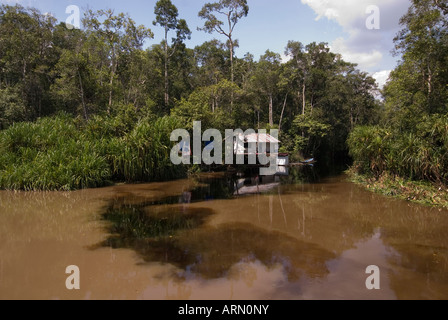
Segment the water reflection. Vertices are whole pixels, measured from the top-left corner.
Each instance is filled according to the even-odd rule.
[[[134,250],[147,262],[161,262],[171,264],[182,270],[180,277],[187,277],[193,273],[205,279],[214,279],[226,276],[231,268],[238,263],[244,262],[248,263],[258,261],[271,268],[281,263],[290,281],[297,281],[303,273],[311,277],[323,277],[329,274],[325,262],[334,258],[334,254],[314,244],[307,243],[279,232],[266,230],[248,223],[226,223],[215,227],[205,226],[206,220],[214,214],[213,210],[204,208],[194,208],[181,205],[122,205],[125,201],[116,199],[109,206],[103,217],[111,223],[107,230],[111,234],[107,240],[94,247],[128,248]],[[180,198],[183,202],[185,198],[184,193]],[[273,211],[271,202],[271,221]]]
[[[388,199],[365,191],[340,177],[317,183],[319,176],[312,171],[307,173],[303,170],[291,170],[289,176],[260,177],[256,175],[246,177],[239,175],[208,175],[197,180],[195,187],[184,189],[181,194],[154,202],[139,202],[118,198],[113,199],[104,217],[110,224],[108,231],[111,235],[101,246],[105,247],[133,249],[147,263],[166,263],[176,267],[176,274],[171,276],[180,279],[219,279],[227,277],[238,264],[246,266],[259,263],[270,270],[280,266],[288,281],[283,286],[285,290],[297,290],[297,286],[304,286],[303,281],[313,282],[315,278],[325,279],[326,286],[316,284],[300,292],[303,297],[325,297],[326,287],[342,286],[350,292],[338,296],[352,299],[361,296],[365,287],[361,280],[365,278],[365,268],[371,264],[381,265],[386,277],[385,285],[388,289],[377,295],[369,294],[368,298],[400,298],[406,295],[406,280],[417,279],[421,292],[429,291],[427,280],[440,291],[448,285],[447,238],[436,219],[443,225],[448,224],[448,219],[427,208],[407,204],[402,201]],[[427,278],[424,282],[421,278],[423,274]],[[367,255],[367,250],[371,250],[373,254]],[[411,277],[402,276],[411,272]]]
[[[208,174],[180,181],[134,185],[121,185],[108,188],[67,193],[28,193],[0,192],[0,299],[26,298],[41,299],[278,299],[448,299],[448,210],[441,211],[374,194],[346,181],[344,176],[322,179],[315,172],[305,175],[307,168],[290,169],[289,176],[258,178],[256,174],[247,176],[220,174]],[[78,265],[82,272],[82,290],[75,292],[65,290],[65,267],[73,264]],[[381,268],[381,291],[368,292],[365,287],[365,268],[373,263]]]
[[[181,195],[158,200],[137,202],[135,198],[123,197],[114,197],[102,217],[110,223],[108,231],[111,235],[107,240],[94,247],[128,248],[134,250],[147,262],[161,262],[171,264],[182,270],[181,277],[185,277],[189,274],[196,274],[202,278],[211,279],[224,277],[234,265],[243,262],[249,263],[257,261],[268,267],[281,264],[292,282],[298,280],[303,273],[313,277],[323,277],[329,273],[325,262],[334,258],[334,253],[321,248],[317,245],[308,243],[280,232],[265,229],[246,222],[225,223],[212,227],[206,225],[206,221],[216,213],[211,208],[192,208],[189,204],[253,195],[268,194],[270,227],[274,220],[274,197],[279,200],[285,226],[288,226],[287,215],[283,203],[280,187],[286,177],[289,184],[293,181],[301,182],[306,174],[290,177],[284,174],[272,176],[260,176],[255,174],[245,177],[241,174],[211,174],[198,177],[194,188],[183,190]],[[299,229],[305,230],[305,218],[303,214],[303,226],[299,224]],[[258,205],[258,220],[261,221],[260,209]]]

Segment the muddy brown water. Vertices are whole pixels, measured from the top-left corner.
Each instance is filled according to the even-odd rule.
[[[170,299],[269,300],[288,299],[448,299],[448,211],[430,208],[373,194],[349,182],[344,175],[306,183],[293,177],[266,179],[262,181],[212,174],[194,179],[152,184],[124,185],[92,190],[37,193],[0,191],[0,299]],[[66,285],[66,266],[75,265],[80,269],[80,290],[67,290]],[[380,290],[367,290],[366,285],[366,267],[377,265],[380,271]]]

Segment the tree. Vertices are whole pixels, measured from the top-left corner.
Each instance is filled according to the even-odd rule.
[[[228,65],[229,61],[227,57],[227,52],[224,44],[215,39],[211,41],[205,42],[201,45],[196,47],[194,50],[195,61],[197,70],[196,73],[196,85],[203,86],[215,85],[225,78],[228,73]]]
[[[156,16],[156,20],[152,23],[156,26],[158,25],[164,28],[164,32],[165,36],[163,45],[164,47],[164,71],[165,107],[168,108],[170,99],[169,92],[169,60],[175,52],[178,45],[187,39],[191,39],[191,32],[188,27],[187,22],[183,19],[178,20],[178,9],[172,4],[171,0],[160,0],[156,3],[154,12]],[[171,30],[176,30],[176,37],[172,39],[171,46],[168,42],[168,35]]]
[[[296,151],[300,151],[304,154],[308,154],[314,156],[317,150],[320,146],[323,139],[329,134],[332,127],[325,121],[323,112],[320,109],[319,112],[310,113],[298,115],[294,120],[292,126],[293,130],[300,134],[295,134],[295,145]]]
[[[391,73],[391,80],[385,89],[386,106],[389,113],[389,120],[402,127],[406,130],[415,126],[416,122],[415,116],[425,114],[446,113],[448,100],[448,88],[446,84],[448,80],[448,34],[447,30],[448,20],[446,1],[422,0],[413,0],[407,14],[401,18],[400,23],[403,27],[394,40],[396,45],[395,53],[402,55],[403,59],[398,68]]]
[[[91,88],[96,82],[92,80],[94,72],[92,69],[93,61],[89,60],[88,49],[85,36],[81,31],[75,29],[67,31],[64,26],[61,26],[62,31],[71,35],[75,34],[78,36],[71,39],[70,48],[62,48],[61,55],[58,63],[55,67],[55,72],[59,75],[51,89],[54,97],[58,104],[63,106],[64,111],[68,111],[74,114],[81,114],[85,120],[89,120],[89,111],[88,109],[89,97],[88,91],[97,91],[98,88]]]
[[[252,54],[248,52],[248,53],[245,54],[244,58],[240,59],[237,60],[236,69],[236,78],[237,78],[236,82],[241,88],[247,92],[249,92],[251,84],[250,83],[255,70],[255,67],[256,63]]]
[[[108,106],[107,110],[110,115],[113,102],[113,94],[117,89],[115,85],[120,62],[128,55],[137,50],[141,50],[145,40],[149,38],[153,38],[153,32],[142,25],[138,26],[135,23],[127,14],[121,13],[115,15],[114,10],[100,10],[96,12],[89,10],[83,20],[83,23],[87,30],[90,37],[100,41],[102,45],[105,45],[107,49],[108,71],[109,75],[108,88]]]
[[[290,80],[296,87],[297,97],[301,103],[302,109],[302,115],[305,115],[306,105],[306,96],[307,82],[309,77],[309,73],[310,65],[308,60],[308,56],[302,43],[294,41],[289,41],[286,49],[285,54],[290,57],[290,61],[288,63],[288,69],[292,71],[292,75],[290,76]]]
[[[448,183],[447,131],[448,125],[448,65],[448,13],[446,0],[412,0],[410,8],[400,21],[403,28],[395,37],[396,55],[402,55],[402,60],[397,68],[391,73],[390,80],[383,90],[385,101],[385,120],[381,126],[357,127],[352,133],[348,141],[350,152],[362,173],[372,174],[377,178],[386,172],[409,179],[431,181],[439,185]]]
[[[291,41],[287,45],[285,53],[290,59],[285,65],[280,84],[290,92],[297,107],[289,111],[289,118],[295,120],[286,124],[287,135],[294,143],[295,150],[302,153],[318,157],[324,162],[324,158],[330,162],[337,157],[344,159],[347,155],[346,141],[350,132],[358,125],[373,124],[378,120],[378,104],[375,100],[374,94],[377,90],[375,80],[367,74],[356,69],[356,65],[344,61],[340,55],[332,53],[325,43],[312,43],[306,46],[299,42]]]
[[[195,80],[193,76],[195,72],[194,50],[186,47],[185,44],[180,44],[177,49],[175,53],[170,60],[170,71],[171,95],[175,101],[180,99],[184,97],[188,97],[195,89]]]
[[[185,128],[192,129],[193,121],[201,121],[204,128],[215,128],[219,130],[229,128],[224,124],[229,118],[224,109],[218,109],[213,112],[211,109],[211,101],[213,98],[212,94],[208,88],[198,88],[187,98],[183,98],[177,102],[175,107],[171,110],[171,114],[181,120]]]
[[[265,54],[261,57],[258,63],[253,80],[257,89],[264,95],[268,98],[269,108],[269,124],[272,128],[274,125],[274,117],[273,119],[274,112],[273,108],[274,100],[274,96],[276,92],[280,78],[280,69],[281,59],[280,55],[268,50],[267,50]]]
[[[51,105],[47,92],[53,80],[53,76],[50,71],[56,63],[58,58],[52,44],[56,19],[49,15],[42,14],[36,9],[26,9],[19,5],[12,6],[2,5],[0,7],[0,88],[14,87],[12,91],[17,92],[20,88],[22,97],[26,110],[26,118],[31,120],[41,116],[45,113],[45,108]]]
[[[326,86],[330,77],[338,72],[338,61],[342,60],[340,56],[330,51],[330,49],[326,43],[318,43],[313,42],[306,46],[307,58],[309,65],[309,72],[308,76],[309,80],[308,89],[308,101],[311,108],[311,112],[313,112],[314,108],[320,105],[322,99],[329,96],[326,90]]]
[[[121,86],[122,86],[124,95],[123,100],[124,105],[132,105],[135,109],[135,111],[140,111],[148,109],[148,107],[152,107],[153,103],[148,97],[148,91],[152,89],[150,86],[150,80],[152,76],[150,61],[148,55],[142,50],[137,50],[131,54],[126,61],[122,63],[122,70],[120,70]]]
[[[17,86],[11,86],[4,89],[0,89],[0,130],[6,129],[7,127],[15,122],[21,121],[25,121],[27,118],[27,112],[26,108],[25,103],[22,98],[22,89]]]
[[[216,32],[227,37],[228,39],[228,45],[230,50],[231,74],[231,82],[234,83],[234,48],[236,44],[235,40],[233,38],[233,33],[236,25],[240,19],[247,16],[249,12],[249,7],[246,0],[219,0],[219,2],[205,4],[199,13],[199,17],[206,20],[204,27],[199,29],[211,33]],[[221,21],[216,17],[215,12],[225,17],[226,22]],[[227,29],[223,26],[227,24]]]

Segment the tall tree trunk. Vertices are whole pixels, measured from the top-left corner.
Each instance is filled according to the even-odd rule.
[[[310,105],[311,109],[311,115],[313,114],[314,108],[314,94],[312,94],[311,99],[311,103]]]
[[[279,125],[279,134],[281,131],[282,123],[285,109],[286,107],[287,102],[288,94],[286,94],[283,106],[281,115]]]
[[[27,61],[25,60],[23,60],[22,76],[22,80],[25,82],[27,70]]]
[[[167,52],[166,50],[165,59],[165,65],[164,84],[164,88],[165,94],[164,92],[165,107],[168,108],[169,102],[169,92],[168,94],[169,87],[169,83],[168,79],[169,75],[168,70],[168,57]],[[168,48],[164,49],[167,50],[167,49]]]
[[[112,48],[112,63],[110,79],[109,84],[110,88],[109,89],[109,95],[108,109],[107,111],[109,115],[111,112],[112,103],[113,93],[113,86],[115,74],[118,68],[118,63],[116,55],[115,48]]]
[[[165,71],[164,78],[164,88],[165,92],[164,94],[165,104],[165,108],[168,109],[169,103],[169,80],[168,61],[169,57],[168,48],[168,30],[169,29],[165,28],[165,58],[164,73]]]
[[[113,62],[113,64],[110,77],[109,86],[110,86],[109,91],[109,95],[108,109],[107,111],[109,115],[111,112],[112,105],[113,99],[113,87],[115,75],[116,71],[118,67],[117,64],[118,62]],[[115,61],[115,59],[113,60]]]
[[[233,67],[234,59],[234,48],[233,41],[231,37],[229,37],[230,49],[230,53],[231,73],[231,79],[232,85],[234,82],[234,65]]]
[[[351,107],[350,110],[350,121],[351,129],[353,132],[354,126],[355,128],[354,114],[353,107]]]
[[[432,73],[429,63],[428,66],[428,81],[427,79],[428,85],[428,100],[430,100],[432,93]]]
[[[229,32],[228,36],[229,40],[230,53],[231,71],[231,80],[232,86],[234,83],[234,45],[232,35],[232,29],[233,31],[231,17],[231,13],[230,11],[227,17],[228,18]],[[234,98],[234,94],[233,89],[232,87],[231,98],[231,108],[230,112],[232,113],[233,112]]]
[[[273,95],[271,94],[269,94],[269,123],[272,128],[274,124],[273,117]]]
[[[231,80],[232,86],[234,83],[234,47],[232,38],[230,35],[229,39],[230,45],[230,53],[231,71]],[[231,108],[230,112],[233,113],[234,97],[234,92],[232,87],[231,96]]]
[[[305,115],[306,109],[306,84],[304,80],[302,90],[302,115]]]
[[[85,101],[84,92],[82,78],[80,73],[78,69],[78,76],[80,88],[81,93],[81,97],[83,109],[84,116],[85,120],[88,120],[88,117],[86,105]]]
[[[256,127],[257,119],[257,111],[255,107],[254,108],[253,121],[254,127]]]
[[[103,72],[101,72],[100,73],[100,86],[103,87]],[[104,63],[104,61],[102,58],[101,61],[101,65],[99,70],[103,71],[101,70],[103,70]]]
[[[109,96],[108,109],[107,111],[109,115],[111,112],[112,102],[113,92],[113,88],[112,90],[113,84],[114,74],[112,71],[109,83],[110,87],[109,92]]]
[[[305,116],[306,112],[306,83],[304,79],[302,89],[302,115]],[[305,136],[305,133],[302,129],[302,138],[306,137]]]

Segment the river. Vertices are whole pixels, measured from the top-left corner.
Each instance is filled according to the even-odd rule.
[[[18,192],[0,191],[0,299],[84,299],[217,300],[374,299],[448,299],[448,212],[374,194],[348,181],[345,175],[311,179],[298,168],[285,177],[248,178],[218,174],[203,174],[195,178],[170,182],[118,186],[72,192]],[[66,267],[72,265],[79,267],[80,290],[68,290],[66,286]],[[366,288],[367,267],[378,266],[380,290]]]

